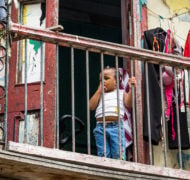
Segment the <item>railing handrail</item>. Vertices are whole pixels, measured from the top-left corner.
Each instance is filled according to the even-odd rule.
[[[42,29],[28,26],[26,26],[11,22],[9,28],[9,32],[13,34],[14,34],[13,39],[14,41],[18,40],[27,39],[32,39],[42,41],[49,43],[57,44],[61,46],[72,47],[85,50],[87,49],[92,52],[96,52],[98,53],[102,52],[105,54],[123,57],[128,57],[142,61],[147,61],[156,64],[168,65],[175,66],[179,68],[183,68],[190,69],[190,58],[185,58],[185,57],[168,54],[153,51],[140,48],[136,48],[131,46],[124,45],[116,43],[113,43],[105,41],[88,38],[76,35],[67,34],[67,33],[54,32],[46,29]]]

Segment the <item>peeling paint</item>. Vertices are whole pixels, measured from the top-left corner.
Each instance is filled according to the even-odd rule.
[[[49,92],[48,90],[48,94],[51,94],[52,93],[51,89]]]
[[[39,41],[28,39],[30,40],[23,41],[22,50],[21,55],[22,53],[22,77],[20,78],[22,81],[22,83],[24,83],[25,71],[25,61],[27,61],[27,79],[28,83],[41,81],[40,80],[41,60],[41,55],[42,49],[43,47],[41,42]],[[37,3],[35,4],[27,4],[23,6],[23,17],[22,22],[24,25],[28,25],[34,27],[45,27],[45,8],[41,3]],[[26,51],[27,53],[27,58],[25,55]],[[25,52],[25,48],[27,47],[27,49]]]
[[[38,145],[39,133],[39,119],[38,115],[36,118],[36,112],[32,113],[27,115],[27,122],[28,120],[27,124],[28,128],[26,129],[28,129],[27,136],[28,136],[27,143],[30,144],[34,145]],[[20,121],[19,126],[19,142],[22,143],[24,142],[24,135],[25,121]]]

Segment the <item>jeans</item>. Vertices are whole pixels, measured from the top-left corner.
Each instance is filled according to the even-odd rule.
[[[120,159],[119,150],[119,128],[118,121],[116,121],[114,122],[107,123],[105,124],[106,130],[105,128],[106,136],[106,157],[110,158],[119,159]],[[104,157],[104,146],[103,127],[103,123],[97,123],[95,128],[93,132],[95,137],[97,150],[97,155],[101,157]],[[125,139],[124,132],[123,123],[121,120],[121,159],[123,160],[127,159],[125,157]]]

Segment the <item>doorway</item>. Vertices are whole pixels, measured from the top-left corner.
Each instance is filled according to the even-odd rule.
[[[67,33],[81,36],[122,44],[121,19],[121,6],[120,1],[116,0],[70,0],[60,1],[59,17],[59,24],[64,27],[63,33]],[[87,119],[86,115],[87,110],[86,99],[86,66],[85,51],[74,49],[74,65],[75,106],[75,114],[78,118],[84,122],[84,126],[82,131],[76,137],[76,152],[87,153]],[[71,100],[71,49],[64,47],[59,47],[59,90],[60,118],[67,114],[68,115],[72,115]],[[95,92],[98,86],[99,82],[99,73],[101,70],[100,58],[100,54],[94,53],[89,53],[89,77],[90,97]],[[91,153],[96,154],[95,140],[94,139],[93,132],[96,122],[94,115],[95,112],[91,112],[90,116],[91,128]],[[104,55],[104,66],[115,66],[115,57]],[[61,149],[72,151],[72,138],[63,146],[62,145]],[[65,121],[67,128],[71,130],[71,118],[70,121]],[[119,59],[119,66],[122,67],[122,59]],[[64,132],[67,133],[63,136],[68,136],[72,133],[71,132]],[[62,134],[65,128],[61,127],[60,131]],[[76,128],[78,126],[76,123]]]

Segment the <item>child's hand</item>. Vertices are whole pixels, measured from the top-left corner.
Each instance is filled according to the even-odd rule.
[[[134,87],[136,87],[136,78],[135,77],[131,77],[131,79],[130,77],[128,81],[129,87],[130,88],[131,88],[133,84]]]
[[[101,94],[102,92],[102,83],[100,82],[98,87],[97,92]]]

